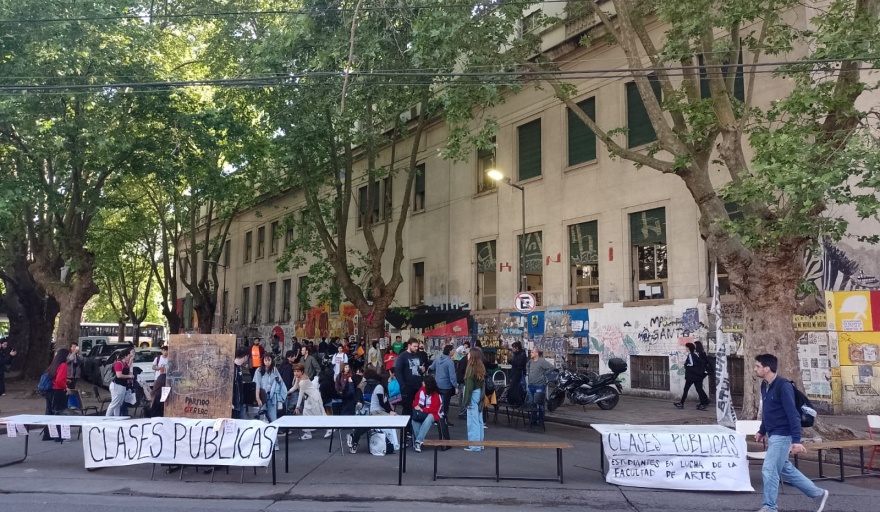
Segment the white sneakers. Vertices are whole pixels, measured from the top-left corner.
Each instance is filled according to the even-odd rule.
[[[300,439],[303,440],[308,440],[312,439],[312,434],[309,432],[304,432],[301,437]]]
[[[829,496],[829,491],[827,490],[823,490],[823,494],[820,496],[813,499],[817,500],[819,503],[819,505],[816,512],[823,512],[824,509],[828,498]]]
[[[325,434],[323,437],[326,439],[331,437],[333,432],[332,430],[327,430],[325,433]]]

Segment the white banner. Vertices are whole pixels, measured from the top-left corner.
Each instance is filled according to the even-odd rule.
[[[86,469],[151,463],[197,465],[246,466],[267,466],[270,462],[277,436],[277,428],[260,421],[223,419],[219,426],[213,420],[198,420],[182,418],[155,418],[106,422],[83,427],[83,449]]]
[[[606,482],[617,485],[650,488],[703,491],[753,491],[746,456],[745,436],[736,433],[692,432],[675,433],[665,432],[670,426],[658,425],[653,433],[609,432],[602,434],[603,447],[609,464]]]
[[[727,358],[728,352],[728,338],[722,330],[722,321],[720,301],[720,294],[718,284],[718,269],[716,264],[714,282],[714,292],[711,310],[715,317],[716,329],[715,377],[716,383],[716,415],[718,424],[730,428],[735,428],[736,416],[731,394],[731,385],[728,372]]]

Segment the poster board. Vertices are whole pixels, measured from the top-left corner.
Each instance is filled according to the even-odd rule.
[[[168,384],[172,390],[165,403],[165,417],[204,419],[230,418],[232,409],[232,386],[235,344],[235,334],[196,334],[173,335],[169,336],[169,363],[167,373]]]
[[[197,420],[171,417],[105,422],[84,426],[82,434],[85,468],[114,467],[149,463],[187,465],[255,466],[267,467],[271,459],[278,428],[256,420]]]
[[[750,480],[745,436],[731,429],[717,425],[632,425],[592,424],[593,428],[601,434],[604,453],[608,463],[606,482],[617,485],[648,488],[704,491],[753,491]]]

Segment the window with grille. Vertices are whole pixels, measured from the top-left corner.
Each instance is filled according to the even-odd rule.
[[[244,287],[242,291],[242,297],[241,320],[242,324],[250,324],[250,317],[248,316],[250,311],[250,291],[249,287]]]
[[[670,372],[668,356],[640,356],[632,355],[630,359],[631,388],[657,390],[670,391],[669,372]]]
[[[425,266],[424,262],[413,262],[412,273],[413,276],[411,294],[411,305],[417,306],[418,305],[424,304],[425,298]]]
[[[250,262],[252,257],[252,246],[253,234],[251,230],[245,234],[245,240],[244,261],[245,263]]]
[[[496,190],[498,185],[496,181],[488,177],[487,172],[495,167],[495,139],[493,136],[492,141],[492,145],[490,148],[477,150],[477,193],[482,193],[492,190]]]
[[[263,285],[256,285],[254,289],[254,306],[253,323],[263,323],[262,313]]]
[[[544,264],[542,244],[542,231],[527,233],[524,244],[522,235],[517,236],[519,251],[525,277],[526,290],[534,295],[538,306],[543,306],[543,274]]]
[[[598,221],[591,221],[578,224],[570,225],[568,229],[569,241],[570,279],[571,304],[592,303],[599,302],[599,272],[598,249]]]
[[[257,259],[264,257],[265,253],[265,240],[266,230],[264,226],[258,228],[257,245]]]
[[[271,223],[270,236],[270,255],[274,255],[278,253],[279,242],[278,238],[279,234],[279,221],[275,221]]]
[[[426,170],[426,166],[423,162],[422,164],[417,165],[414,183],[413,212],[417,212],[424,211],[426,206],[426,178],[425,174]]]
[[[667,298],[668,269],[666,235],[665,207],[630,214],[630,233],[632,252],[634,297],[638,300],[662,299]]]
[[[276,298],[276,289],[277,285],[276,282],[270,282],[268,286],[267,316],[267,322],[271,323],[275,322]]]
[[[493,240],[476,244],[477,260],[476,258],[477,280],[477,299],[478,309],[496,309],[497,305],[496,297],[497,291],[496,246],[496,241]]]
[[[290,279],[284,279],[282,285],[282,309],[281,322],[285,323],[290,321],[291,303],[291,285],[292,283]]]

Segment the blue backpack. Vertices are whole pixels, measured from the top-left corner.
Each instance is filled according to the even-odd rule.
[[[51,391],[53,386],[52,380],[47,372],[41,375],[38,385],[38,389],[41,395],[45,395]]]

